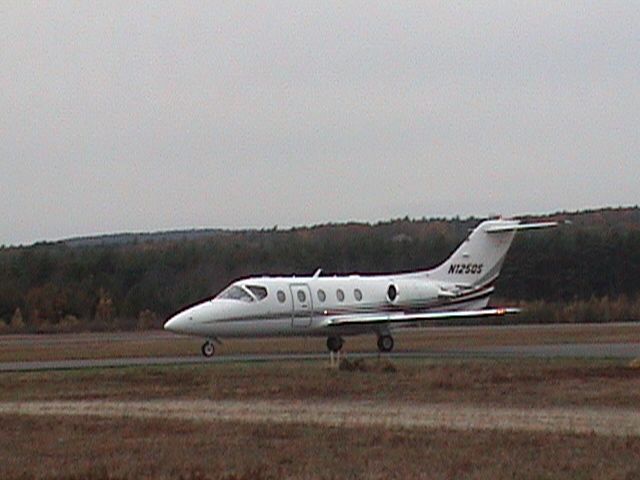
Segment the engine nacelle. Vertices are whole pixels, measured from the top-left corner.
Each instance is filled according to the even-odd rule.
[[[392,304],[397,305],[406,305],[417,304],[434,300],[438,298],[440,291],[440,287],[428,281],[422,280],[396,280],[389,283],[386,294],[387,301]]]

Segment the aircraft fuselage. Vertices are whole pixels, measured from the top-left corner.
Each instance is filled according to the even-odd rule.
[[[326,318],[351,314],[364,314],[376,312],[402,312],[464,308],[480,308],[484,306],[493,288],[475,289],[467,295],[456,295],[448,292],[459,290],[455,285],[418,279],[408,274],[391,276],[273,277],[250,278],[235,282],[217,297],[198,304],[179,313],[167,322],[165,328],[195,335],[226,338],[237,337],[254,337],[290,335],[320,335],[325,336],[329,333],[345,335],[369,332],[386,331],[389,326],[351,325],[338,327],[326,325]],[[246,296],[238,292],[238,298],[220,298],[233,287],[241,289]],[[260,299],[251,290],[266,289],[267,295]]]
[[[459,319],[499,316],[519,312],[514,308],[486,308],[491,294],[516,231],[556,226],[555,222],[523,224],[516,220],[485,220],[476,227],[452,255],[436,268],[407,273],[364,276],[321,276],[319,270],[314,276],[300,277],[255,277],[236,281],[215,297],[187,308],[170,318],[165,324],[165,329],[178,333],[202,336],[211,339],[245,337],[322,335],[327,337],[327,346],[332,351],[340,351],[343,335],[374,333],[378,336],[378,348],[382,351],[389,351],[394,347],[390,329],[434,320]],[[208,339],[202,348],[203,354],[209,356],[213,354],[214,346]]]

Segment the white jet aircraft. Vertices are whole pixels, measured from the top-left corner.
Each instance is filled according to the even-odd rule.
[[[460,319],[499,316],[519,312],[517,308],[487,308],[488,301],[516,231],[557,226],[556,222],[520,224],[518,220],[483,220],[448,259],[436,268],[407,273],[365,276],[355,275],[322,277],[320,269],[312,277],[262,277],[242,279],[233,283],[215,297],[179,312],[165,323],[164,329],[174,332],[208,338],[202,347],[203,356],[213,356],[215,348],[212,340],[219,343],[221,338],[281,336],[327,336],[327,349],[336,353],[343,347],[343,336],[368,333],[377,335],[378,350],[389,353],[394,347],[391,329],[432,320]]]

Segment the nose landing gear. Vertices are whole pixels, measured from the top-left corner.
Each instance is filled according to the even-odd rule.
[[[205,357],[209,357],[213,356],[215,352],[215,348],[213,343],[209,340],[208,340],[202,345],[201,349],[202,353]]]
[[[388,352],[392,351],[394,345],[394,341],[392,337],[389,335],[382,335],[378,337],[377,345],[380,352]]]

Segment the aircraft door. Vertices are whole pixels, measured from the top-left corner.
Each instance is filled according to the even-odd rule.
[[[297,285],[291,285],[290,288],[293,301],[292,322],[292,327],[309,327],[311,324],[313,312],[312,300],[310,288],[305,284],[301,284]]]

